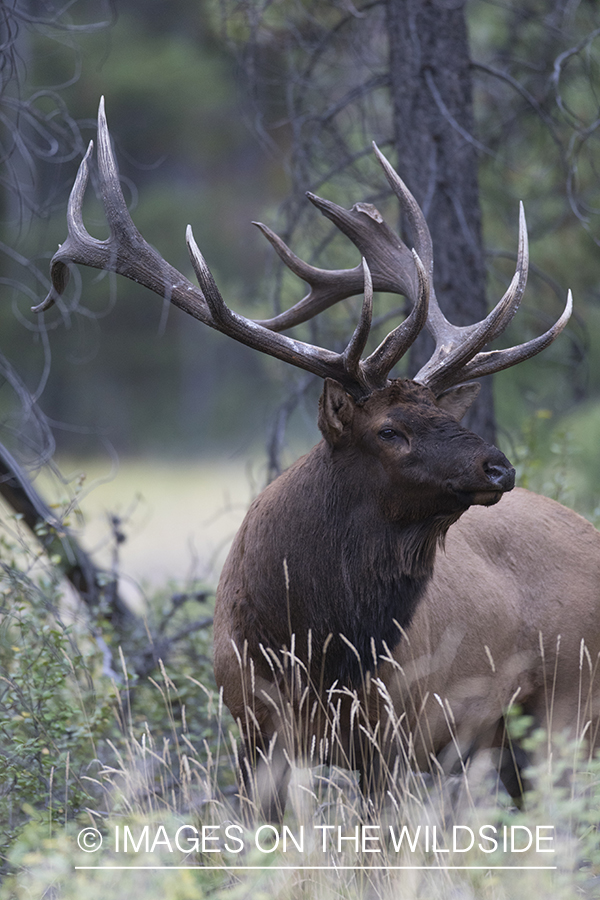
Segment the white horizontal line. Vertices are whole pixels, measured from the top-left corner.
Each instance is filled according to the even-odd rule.
[[[263,871],[286,870],[300,871],[327,870],[335,871],[350,870],[361,870],[365,871],[380,870],[522,870],[556,870],[558,866],[495,866],[491,865],[421,866],[414,865],[396,866],[391,865],[381,866],[253,866],[243,865],[221,866],[125,866],[113,865],[100,865],[98,866],[75,866],[75,870],[217,870],[224,871],[237,870],[254,870]]]

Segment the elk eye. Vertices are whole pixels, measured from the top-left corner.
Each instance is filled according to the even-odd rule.
[[[396,431],[391,428],[384,428],[379,431],[379,437],[385,440],[391,440],[398,436]]]

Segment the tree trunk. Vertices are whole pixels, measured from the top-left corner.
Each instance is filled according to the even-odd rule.
[[[484,318],[487,311],[485,292],[485,271],[477,177],[477,151],[474,138],[469,49],[463,3],[446,0],[386,0],[390,82],[394,121],[394,137],[399,173],[415,196],[426,216],[432,236],[434,255],[434,281],[440,305],[448,319],[459,326]],[[495,425],[491,379],[484,379],[479,398],[465,419],[465,424],[488,441],[495,441]],[[434,344],[425,334],[412,348],[411,371],[416,372],[430,356]]]

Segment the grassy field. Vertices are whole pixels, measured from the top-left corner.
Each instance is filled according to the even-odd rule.
[[[75,527],[82,543],[102,566],[111,566],[114,547],[110,517],[119,517],[119,527],[127,539],[119,546],[119,569],[123,577],[123,593],[134,601],[139,592],[136,585],[154,588],[170,581],[185,582],[194,579],[216,584],[226,553],[252,499],[262,486],[264,475],[257,464],[209,459],[188,462],[134,459],[121,460],[113,471],[109,462],[91,461],[80,462],[67,459],[58,462],[71,490],[76,489],[77,508],[82,516],[73,513],[69,517],[71,527]],[[42,480],[38,485],[40,492],[48,497],[49,485]]]

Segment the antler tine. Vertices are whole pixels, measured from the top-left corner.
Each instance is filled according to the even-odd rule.
[[[67,212],[68,237],[64,244],[59,246],[59,251],[53,258],[51,266],[51,290],[43,302],[31,308],[33,312],[40,313],[52,307],[65,290],[70,278],[67,262],[60,257],[64,256],[69,262],[75,253],[77,246],[85,241],[96,241],[87,232],[84,225],[81,211],[83,199],[89,178],[89,160],[93,150],[93,141],[91,141],[79,167],[75,181],[69,197]]]
[[[346,372],[359,381],[364,381],[361,371],[361,357],[366,345],[370,331],[373,308],[373,286],[371,274],[367,262],[363,256],[361,265],[364,278],[364,298],[359,322],[344,352],[343,356]]]
[[[553,342],[562,332],[566,326],[572,313],[573,305],[572,293],[569,289],[564,311],[555,324],[542,335],[529,341],[511,348],[480,353],[466,365],[460,374],[460,381],[470,380],[494,373],[526,360],[538,354]]]
[[[139,234],[131,218],[122,192],[118,170],[112,147],[105,111],[104,97],[102,96],[99,104],[97,133],[98,137],[98,149],[97,156],[101,182],[102,201],[107,219],[113,236],[122,236],[129,240]]]
[[[384,384],[391,370],[407,351],[423,328],[427,321],[431,291],[431,281],[416,251],[412,249],[413,256],[419,280],[419,291],[418,298],[408,318],[387,335],[380,345],[363,363],[363,369],[369,380]]]
[[[519,239],[516,270],[510,285],[502,298],[485,319],[470,326],[458,327],[447,323],[441,333],[432,328],[431,330],[436,340],[436,349],[430,360],[415,376],[415,380],[427,385],[436,392],[467,379],[466,371],[476,371],[476,366],[468,366],[471,361],[479,360],[480,352],[484,346],[502,334],[518,310],[526,286],[528,269],[528,237],[523,205],[521,202],[519,214]],[[491,360],[500,358],[486,355],[486,370],[491,364]],[[479,377],[469,374],[468,378]]]
[[[446,319],[439,306],[433,283],[433,250],[431,236],[425,217],[418,203],[406,185],[381,151],[373,141],[374,151],[391,188],[396,195],[409,224],[416,250],[424,266],[430,281],[427,326],[436,343],[436,349],[445,348],[461,341],[462,333]]]
[[[211,314],[213,323],[220,328],[226,328],[233,314],[227,307],[205,260],[194,238],[192,227],[188,225],[186,229],[186,242],[192,265]]]
[[[310,291],[305,297],[289,309],[274,317],[256,321],[275,332],[283,331],[309,320],[318,314],[341,300],[361,292],[364,284],[363,268],[361,263],[352,269],[328,270],[312,266],[295,255],[281,238],[263,223],[252,222],[260,229],[287,267],[296,275],[310,285]]]
[[[409,222],[416,251],[428,275],[432,276],[433,264],[433,252],[431,236],[426,220],[421,209],[410,191],[384,155],[379,149],[377,145],[373,140],[372,145],[390,186],[398,198]]]
[[[511,296],[511,302],[507,304],[506,320],[502,319],[495,329],[490,329],[486,343],[493,341],[501,334],[512,320],[518,309],[527,283],[529,259],[528,236],[523,202],[519,201],[519,228],[517,262],[515,273],[506,293],[497,306],[501,305]]]
[[[189,225],[186,232],[186,239],[192,263],[211,314],[211,326],[245,344],[324,378],[330,377],[341,383],[349,393],[359,397],[369,393],[373,387],[364,378],[361,370],[360,357],[368,337],[372,313],[372,292],[368,267],[365,273],[365,297],[360,321],[345,352],[341,354],[300,341],[270,330],[254,320],[247,319],[231,310],[226,304],[194,239],[192,229]]]

